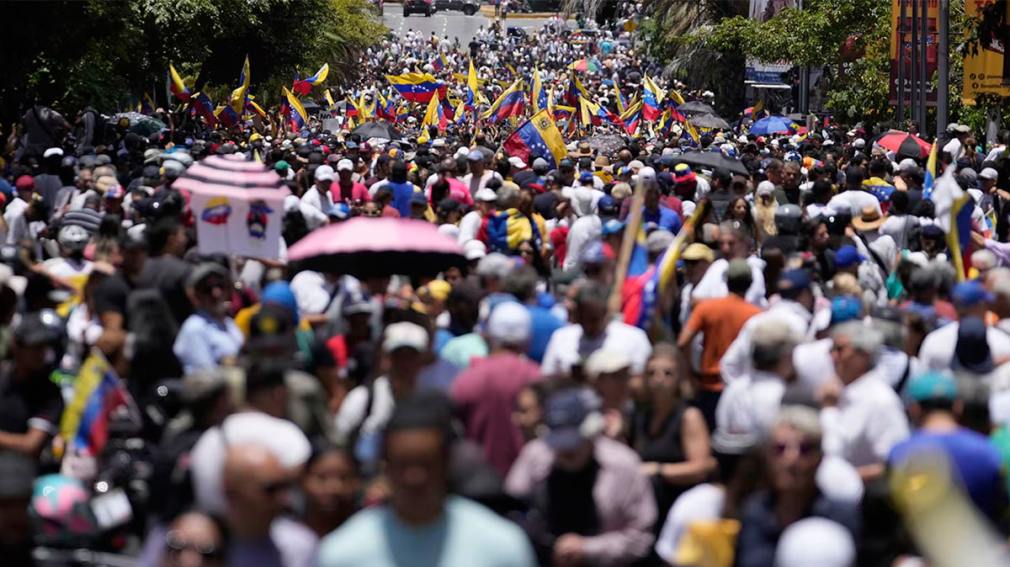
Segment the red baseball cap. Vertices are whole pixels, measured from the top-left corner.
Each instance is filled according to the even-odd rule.
[[[35,185],[33,176],[28,175],[22,175],[16,179],[15,184],[16,189],[21,190],[30,189],[34,189]]]

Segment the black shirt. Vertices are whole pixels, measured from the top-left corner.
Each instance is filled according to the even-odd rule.
[[[186,293],[186,282],[192,269],[191,265],[172,255],[163,255],[148,259],[138,281],[138,288],[159,289],[176,321],[180,326],[193,311],[192,305]]]
[[[4,368],[0,373],[0,430],[11,433],[24,434],[31,429],[40,429],[52,435],[56,434],[63,409],[63,402],[60,389],[44,375],[30,378],[24,381],[16,381],[10,368]]]

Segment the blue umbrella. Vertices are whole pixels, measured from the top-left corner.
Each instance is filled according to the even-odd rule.
[[[770,116],[761,119],[753,123],[749,129],[749,133],[755,135],[784,134],[790,134],[795,132],[795,123],[791,120],[783,116]]]

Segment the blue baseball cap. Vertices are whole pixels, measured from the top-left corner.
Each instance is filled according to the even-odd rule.
[[[986,290],[982,283],[973,280],[956,284],[951,293],[951,297],[954,303],[959,306],[966,307],[974,306],[982,302],[990,302],[994,300],[993,295]]]
[[[792,269],[782,273],[778,281],[778,291],[784,295],[793,295],[803,290],[808,289],[811,285],[811,279],[809,273],[803,269]]]
[[[860,263],[866,259],[864,256],[859,253],[855,246],[851,245],[845,245],[838,249],[835,255],[835,266],[838,268],[845,268]]]
[[[837,325],[849,321],[861,318],[862,306],[861,300],[857,297],[844,295],[835,297],[831,300],[831,325]]]
[[[299,312],[297,302],[294,294],[288,282],[278,281],[270,284],[263,289],[260,299],[262,304],[276,304],[288,310],[292,316],[292,320],[297,324],[299,321]]]
[[[913,377],[909,382],[906,388],[905,393],[907,399],[914,402],[921,402],[929,400],[947,400],[952,401],[958,398],[956,382],[952,376],[943,372],[933,370]]]
[[[597,203],[597,210],[600,215],[615,215],[619,213],[619,207],[617,201],[612,197],[608,195],[604,195]]]
[[[602,420],[598,416],[600,401],[594,392],[587,388],[564,389],[552,395],[545,401],[544,422],[548,430],[544,438],[545,442],[553,449],[562,451],[575,449],[583,442],[596,436],[602,429]]]
[[[625,223],[616,219],[610,219],[603,224],[602,231],[602,235],[606,236],[617,233],[623,231],[625,227]]]
[[[593,177],[593,176],[592,172],[586,171],[585,171],[580,174],[579,179],[580,182],[587,182],[592,181]]]

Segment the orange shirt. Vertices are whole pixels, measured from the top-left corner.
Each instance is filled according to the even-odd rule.
[[[748,319],[761,312],[761,310],[734,293],[722,298],[703,300],[695,306],[685,326],[693,333],[701,331],[704,335],[701,363],[701,383],[706,389],[721,390],[720,373],[720,361]]]

